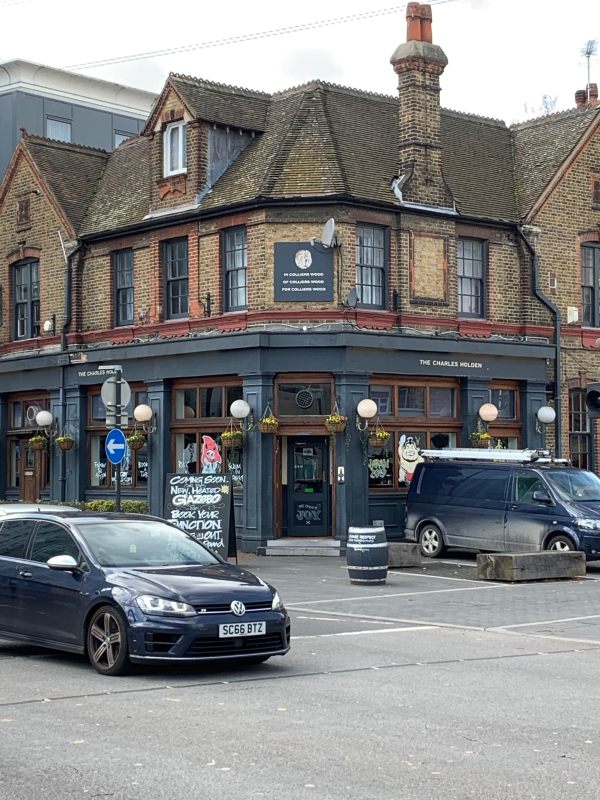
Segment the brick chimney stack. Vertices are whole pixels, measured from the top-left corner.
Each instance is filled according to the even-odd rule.
[[[598,87],[597,83],[590,83],[588,86],[588,106],[598,106]]]
[[[402,179],[402,196],[405,201],[423,205],[448,208],[453,206],[453,201],[443,176],[440,131],[440,93],[439,78],[447,64],[446,56],[440,47],[432,43],[432,17],[431,6],[410,1],[406,9],[407,31],[407,41],[397,48],[390,60],[398,76],[399,96],[399,174]]]
[[[599,105],[598,92],[598,87],[597,83],[589,83],[586,90],[580,90],[576,91],[575,96],[576,107],[579,109],[584,109],[597,106]]]
[[[584,109],[587,105],[586,101],[587,99],[586,90],[577,90],[575,93],[575,97],[576,107],[579,109]]]

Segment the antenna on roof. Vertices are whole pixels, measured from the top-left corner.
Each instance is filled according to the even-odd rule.
[[[597,55],[597,40],[588,40],[582,49],[581,53],[587,60],[587,73],[586,98],[589,103],[590,97],[589,93],[590,81],[590,61],[591,57]]]

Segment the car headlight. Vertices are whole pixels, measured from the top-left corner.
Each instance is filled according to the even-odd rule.
[[[600,530],[600,519],[592,519],[580,518],[575,521],[578,527],[584,530]]]
[[[283,603],[277,591],[275,589],[272,600],[272,610],[277,611],[283,611],[284,607]]]
[[[154,615],[178,617],[181,616],[189,616],[196,615],[196,612],[192,606],[186,603],[167,599],[156,596],[148,595],[140,595],[135,599],[138,605],[144,613]]]

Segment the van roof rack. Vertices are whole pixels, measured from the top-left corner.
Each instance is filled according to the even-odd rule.
[[[569,463],[566,459],[553,459],[548,450],[536,449],[524,449],[518,450],[494,448],[447,448],[431,450],[426,448],[420,451],[421,455],[429,459],[451,460],[453,459],[483,461],[529,463],[535,462],[548,463]]]

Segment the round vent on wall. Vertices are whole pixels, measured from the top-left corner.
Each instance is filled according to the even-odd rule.
[[[311,391],[307,389],[301,389],[296,393],[295,400],[296,404],[299,408],[306,409],[310,408],[312,405],[314,400],[313,395]]]
[[[43,409],[38,405],[29,405],[26,410],[26,420],[28,425],[34,425],[36,422],[36,415]]]

